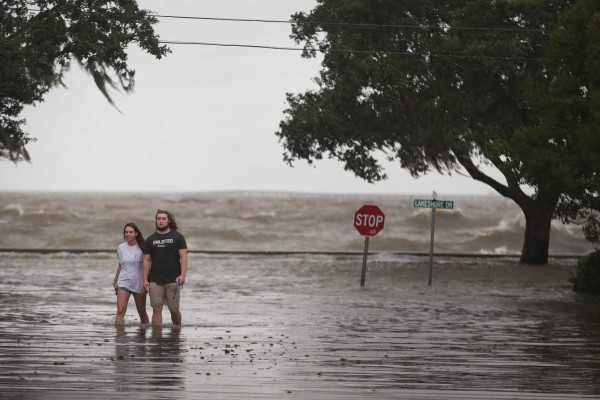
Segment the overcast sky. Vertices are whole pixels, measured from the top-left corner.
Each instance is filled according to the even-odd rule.
[[[75,64],[65,77],[68,88],[54,88],[42,103],[26,109],[27,131],[38,140],[29,146],[32,164],[0,161],[0,190],[69,191],[199,191],[245,190],[339,193],[429,193],[433,190],[443,194],[487,194],[493,191],[487,186],[455,174],[451,177],[434,174],[415,180],[394,164],[387,164],[389,180],[369,185],[343,169],[343,165],[336,161],[317,162],[313,168],[301,160],[291,169],[282,160],[282,147],[275,135],[286,107],[285,92],[298,93],[315,86],[312,80],[318,73],[321,61],[303,59],[297,51],[182,45],[171,45],[172,53],[162,60],[157,60],[133,47],[130,52],[130,66],[136,70],[136,90],[130,95],[115,93],[113,97],[120,112],[111,106],[98,91],[92,80]],[[289,37],[291,25],[261,23],[171,19],[161,18],[157,30],[162,40],[192,41],[292,47],[296,44]],[[288,20],[293,12],[314,8],[315,0],[140,0],[140,5],[161,15],[256,19]]]

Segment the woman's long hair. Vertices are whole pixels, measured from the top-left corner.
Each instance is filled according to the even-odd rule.
[[[140,249],[143,250],[144,246],[145,240],[143,235],[135,223],[130,222],[130,223],[125,224],[124,228],[123,229],[123,236],[125,239],[125,230],[128,226],[129,227],[133,228],[136,234],[136,241]]]

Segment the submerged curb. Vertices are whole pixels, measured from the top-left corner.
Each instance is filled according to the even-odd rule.
[[[228,250],[189,250],[190,254],[225,255],[258,255],[267,256],[290,255],[321,255],[344,256],[363,256],[363,251],[352,252],[350,251],[307,251],[297,250],[268,251]],[[5,248],[0,250],[0,253],[26,253],[41,254],[64,253],[82,254],[85,253],[114,253],[114,249],[90,249],[68,248]],[[520,254],[496,254],[474,253],[441,253],[435,253],[435,256],[446,257],[477,258],[520,258]],[[429,256],[429,252],[401,252],[379,251],[369,251],[370,255],[414,256]],[[548,255],[549,258],[558,259],[577,259],[585,257],[585,255],[569,254]]]

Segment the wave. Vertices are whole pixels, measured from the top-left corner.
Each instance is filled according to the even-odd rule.
[[[480,215],[472,212],[466,213],[460,208],[456,208],[451,210],[440,209],[436,209],[436,224],[444,227],[447,229],[455,229],[480,227],[489,221],[482,220]],[[417,224],[429,224],[432,217],[432,213],[431,209],[417,209],[406,219],[408,223]]]
[[[453,209],[436,209],[436,218],[439,216],[443,218],[463,218],[464,214],[461,209],[457,208]],[[427,218],[431,218],[432,210],[428,208],[418,208],[412,213],[412,217],[420,219]]]
[[[524,216],[517,216],[510,218],[502,218],[495,226],[489,227],[485,227],[481,228],[477,231],[472,233],[474,235],[474,239],[487,238],[508,233],[513,234],[523,234],[525,227],[525,220]]]
[[[385,237],[374,237],[369,243],[369,249],[375,251],[382,250],[402,252],[429,252],[429,237],[423,237],[422,240],[399,237]],[[358,248],[354,246],[353,250],[361,252],[362,248]]]
[[[61,220],[73,218],[81,220],[86,218],[86,214],[74,211],[75,210],[48,210],[45,208],[41,208],[29,210],[26,211],[22,205],[18,203],[10,204],[3,207],[0,211],[0,216],[11,217],[16,217],[24,220],[28,220],[34,222],[46,223],[50,220]]]
[[[19,203],[15,203],[13,204],[9,204],[3,207],[2,209],[3,213],[10,214],[15,214],[21,217],[25,214],[23,207]]]
[[[278,217],[278,213],[272,209],[271,211],[267,211],[253,212],[245,213],[240,215],[240,219],[244,220],[248,220],[263,223],[268,223],[274,219]]]
[[[488,255],[516,255],[521,253],[513,249],[512,250],[508,248],[505,246],[500,246],[490,250],[490,249],[485,248],[481,248],[480,250],[476,252],[477,254]]]

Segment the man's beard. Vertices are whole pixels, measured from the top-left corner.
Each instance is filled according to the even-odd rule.
[[[169,229],[169,225],[163,226],[165,227],[160,227],[157,225],[156,224],[156,229],[159,231],[163,232]]]

